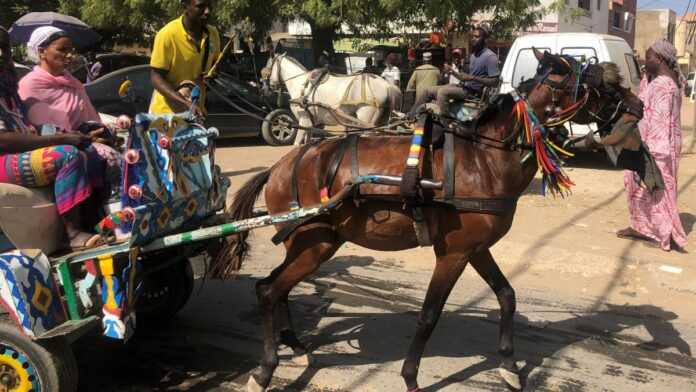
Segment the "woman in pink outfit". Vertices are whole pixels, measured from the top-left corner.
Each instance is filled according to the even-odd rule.
[[[639,125],[640,133],[643,141],[654,158],[664,180],[665,189],[652,193],[642,186],[634,171],[624,171],[624,181],[628,199],[631,226],[616,233],[619,237],[644,240],[649,244],[667,251],[674,246],[683,251],[687,243],[686,235],[679,217],[677,201],[678,191],[677,175],[682,141],[680,125],[681,121],[680,116],[682,95],[680,74],[676,59],[676,50],[672,44],[665,40],[657,40],[646,53],[646,76],[642,79],[639,95],[644,104],[644,116]]]

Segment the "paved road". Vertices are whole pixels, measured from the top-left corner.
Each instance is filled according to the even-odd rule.
[[[578,186],[568,199],[544,198],[538,194],[538,182],[534,182],[520,203],[516,220],[509,235],[492,250],[516,290],[518,301],[516,338],[517,354],[527,379],[526,391],[696,391],[696,362],[691,353],[696,344],[696,314],[692,311],[696,298],[696,277],[693,254],[667,253],[640,244],[616,239],[613,232],[626,225],[627,215],[622,188],[622,173],[603,165],[601,156],[585,156],[575,160],[569,172]],[[292,364],[285,350],[273,383],[274,391],[405,391],[399,374],[401,363],[415,328],[416,318],[429,278],[434,257],[430,248],[380,254],[348,244],[310,279],[292,292],[291,305],[298,331],[314,352],[315,362],[309,369]],[[255,231],[252,256],[236,280],[200,282],[189,304],[172,324],[139,331],[140,335],[128,345],[108,345],[98,339],[84,339],[78,346],[83,391],[240,391],[261,354],[260,327],[252,285],[282,260],[283,250],[270,244],[271,229]],[[422,361],[419,381],[426,391],[496,391],[505,389],[496,373],[497,302],[472,269],[468,269],[456,287]],[[218,158],[236,187],[256,172],[270,166],[287,148],[272,148],[246,141],[229,143],[219,149]],[[696,243],[693,228],[696,217],[696,155],[686,155],[680,165],[680,212],[692,244]]]

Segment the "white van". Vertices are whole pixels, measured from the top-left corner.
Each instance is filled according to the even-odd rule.
[[[532,46],[542,51],[549,51],[555,54],[565,54],[580,58],[596,57],[599,62],[615,62],[619,67],[624,79],[624,87],[629,87],[637,94],[640,81],[640,74],[638,64],[631,49],[624,39],[616,36],[590,33],[548,33],[544,34],[532,34],[519,37],[513,43],[501,72],[501,93],[508,93],[519,85],[521,81],[535,77],[538,62],[533,53]],[[566,126],[574,136],[583,136],[588,133],[590,129],[595,130],[597,125],[586,126],[575,124],[570,124]],[[582,143],[575,146],[582,147]]]

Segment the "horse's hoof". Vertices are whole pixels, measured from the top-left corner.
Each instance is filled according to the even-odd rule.
[[[292,357],[292,362],[295,364],[299,366],[308,367],[313,363],[313,358],[311,354],[307,353],[305,354]]]
[[[266,389],[257,383],[254,378],[253,375],[250,375],[249,378],[247,385],[247,392],[265,392]]]
[[[499,367],[499,373],[507,385],[517,391],[521,391],[522,388],[519,374],[516,373],[502,367]]]

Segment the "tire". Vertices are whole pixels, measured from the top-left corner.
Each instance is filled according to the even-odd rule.
[[[142,320],[145,324],[154,323],[165,323],[173,319],[176,314],[184,307],[193,292],[194,282],[194,275],[190,261],[185,258],[164,269],[143,276],[142,289],[135,306],[138,323]]]
[[[78,370],[76,361],[71,348],[63,339],[54,339],[43,341],[33,341],[24,335],[9,319],[3,318],[0,322],[0,382],[7,381],[10,387],[5,389],[12,391],[57,392],[76,392],[78,384]]]
[[[291,111],[286,109],[276,109],[267,115],[261,127],[261,134],[265,142],[273,146],[293,145],[297,132],[297,128],[292,128],[288,125],[297,122]],[[287,125],[280,125],[282,124],[289,124]]]

